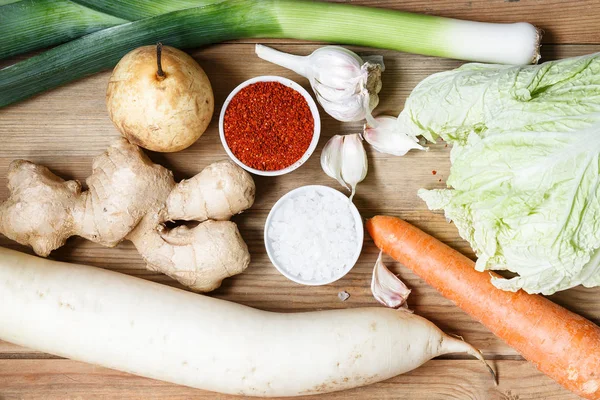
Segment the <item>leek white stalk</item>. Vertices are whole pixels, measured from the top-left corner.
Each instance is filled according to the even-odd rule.
[[[536,63],[540,59],[539,48],[541,36],[539,31],[532,25],[528,23],[500,24],[458,20],[447,20],[448,25],[445,33],[447,49],[450,58],[492,63],[513,64],[520,65]]]
[[[384,68],[382,57],[378,56],[371,57],[366,62],[353,52],[340,46],[326,46],[318,49],[308,56],[300,56],[284,53],[262,45],[257,44],[255,50],[257,55],[263,59],[291,70],[308,79],[319,102],[325,111],[335,119],[344,122],[365,120],[374,123],[371,113],[379,101],[378,94],[381,89],[381,74]]]
[[[402,156],[412,149],[428,150],[419,144],[417,138],[408,134],[400,128],[397,117],[388,116],[377,116],[374,124],[366,124],[364,128],[363,137],[369,144],[379,152],[398,156]]]
[[[368,161],[366,152],[364,148],[360,134],[352,134],[350,135],[336,135],[330,139],[324,148],[321,157],[321,165],[324,172],[329,176],[337,180],[343,186],[351,191],[350,201],[352,201],[356,191],[356,186],[366,177],[368,170]]]

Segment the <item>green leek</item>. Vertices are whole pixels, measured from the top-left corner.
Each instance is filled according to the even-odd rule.
[[[98,12],[69,1],[37,0],[23,0],[0,7],[0,52],[0,58],[3,58],[65,42],[96,31],[128,22],[128,21],[109,15]]]
[[[106,0],[101,2],[90,0],[0,0],[0,35],[3,39],[0,43],[0,59],[27,52],[60,44],[97,31],[133,21],[183,9],[214,3],[220,0],[174,0],[163,2],[152,0]]]
[[[175,11],[97,31],[0,70],[0,107],[22,100],[35,94],[114,66],[123,55],[134,48],[160,41],[165,44],[180,48],[196,47],[226,40],[250,37],[303,39],[391,49],[422,54],[488,62],[524,64],[537,61],[539,35],[534,27],[527,23],[507,24],[491,24],[470,22],[382,9],[331,3],[284,0],[231,0]]]
[[[224,0],[171,0],[167,1],[149,0],[105,0],[101,1],[93,0],[75,0],[75,2],[103,13],[112,15],[132,21],[159,15],[174,11],[202,6],[219,2]]]

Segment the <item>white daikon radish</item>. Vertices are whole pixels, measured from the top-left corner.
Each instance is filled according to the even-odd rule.
[[[289,396],[330,392],[377,382],[414,369],[433,357],[452,352],[463,352],[482,359],[478,351],[463,341],[447,336],[427,320],[409,313],[385,308],[366,308],[284,314],[262,311],[93,267],[56,262],[0,248],[0,339],[42,351],[143,376],[222,393],[263,396]]]

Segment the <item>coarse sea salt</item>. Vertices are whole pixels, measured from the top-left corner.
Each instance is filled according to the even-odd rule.
[[[295,196],[285,199],[274,212],[267,233],[277,264],[290,274],[305,281],[314,282],[329,281],[341,276],[351,268],[356,256],[359,243],[351,202],[346,198],[327,191],[318,189],[299,193]]]

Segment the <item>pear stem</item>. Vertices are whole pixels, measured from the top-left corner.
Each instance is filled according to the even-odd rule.
[[[162,50],[162,43],[158,41],[156,50],[157,52],[157,76],[161,79],[165,77],[165,74],[162,68],[161,60]]]

